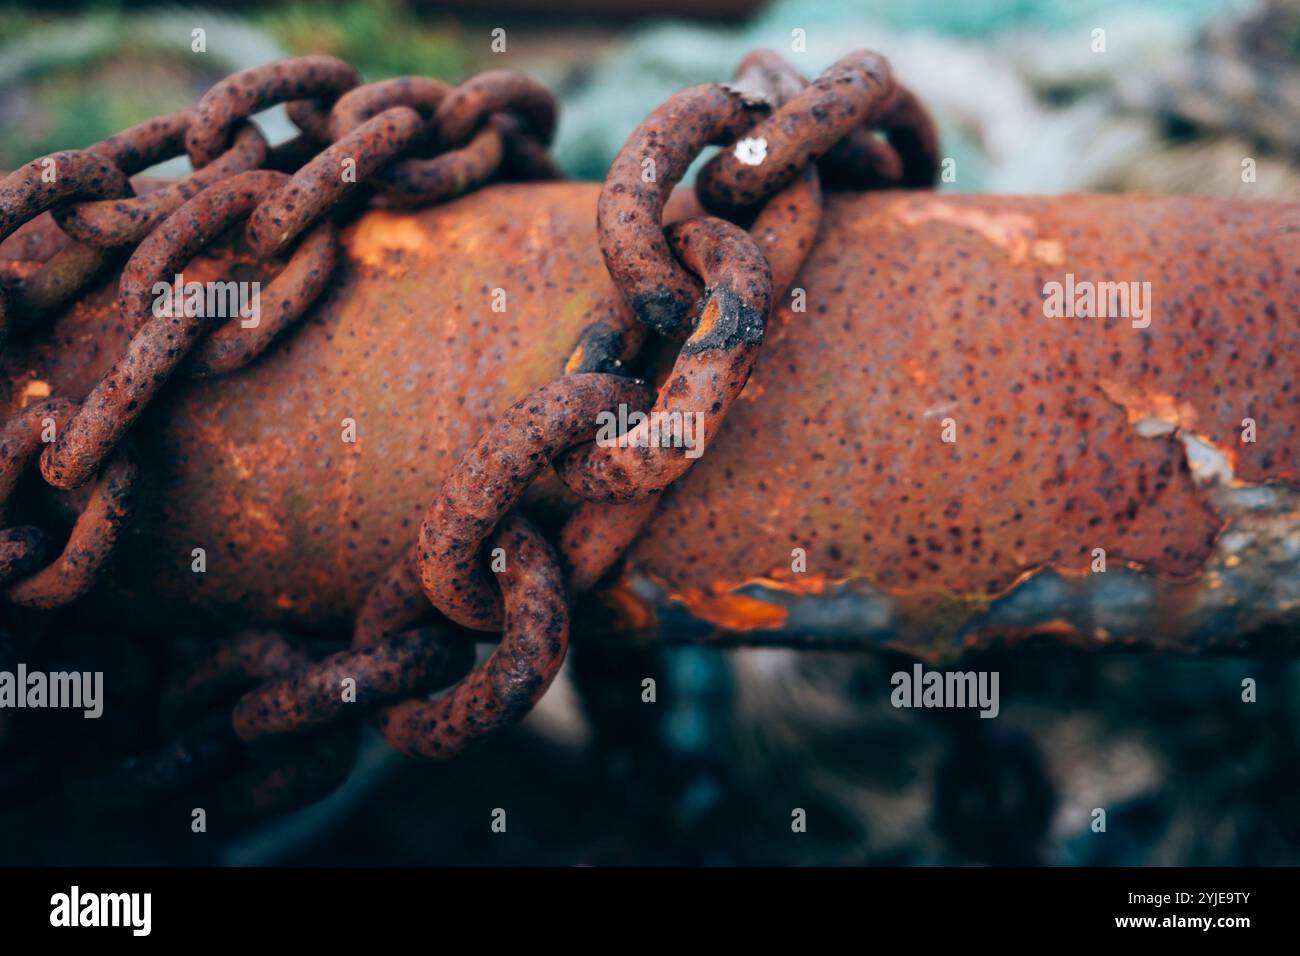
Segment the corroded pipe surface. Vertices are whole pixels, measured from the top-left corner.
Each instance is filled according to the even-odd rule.
[[[1300,630],[1300,393],[1300,206],[1182,198],[957,196],[905,192],[832,196],[807,265],[773,316],[753,375],[703,459],[664,496],[662,506],[588,620],[622,633],[898,647],[937,657],[988,638],[1047,633],[1090,643],[1128,642],[1177,649],[1284,647]],[[614,294],[594,234],[595,184],[503,185],[414,213],[371,210],[343,230],[336,277],[300,325],[247,369],[216,380],[174,383],[139,424],[140,502],[115,572],[94,600],[268,623],[343,628],[371,582],[414,542],[424,511],[452,466],[510,403],[559,375],[589,316]],[[79,399],[122,351],[132,329],[114,310],[116,276],[74,305],[37,344],[14,343],[0,361],[4,417],[47,394]],[[1047,317],[1044,285],[1116,282],[1148,287],[1146,317]],[[219,276],[255,267],[256,258],[240,246],[188,271]],[[564,510],[573,502],[552,479],[533,498]],[[35,262],[0,262],[9,276],[35,272]],[[699,211],[679,192],[669,219]],[[193,572],[194,548],[205,549],[206,572]]]

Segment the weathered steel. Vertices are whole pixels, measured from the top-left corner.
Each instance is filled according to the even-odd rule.
[[[563,576],[557,557],[545,538],[526,519],[512,513],[502,521],[491,543],[510,558],[497,576],[505,609],[501,641],[485,663],[441,697],[435,700],[407,699],[380,712],[378,722],[391,746],[404,753],[439,759],[452,758],[477,739],[520,720],[537,703],[557,676],[567,651],[570,627],[570,614]]]
[[[356,86],[361,78],[352,66],[334,57],[318,55],[293,58],[243,70],[224,79],[207,91],[194,109],[186,130],[186,150],[195,168],[201,168],[215,161],[227,147],[234,128],[243,120],[265,108],[280,103],[287,103],[290,117],[310,138],[327,142],[329,138],[329,108],[337,97]]]
[[[280,734],[295,733],[352,717],[351,711],[367,711],[380,704],[438,690],[464,677],[473,665],[474,643],[465,634],[449,640],[444,629],[423,628],[392,635],[357,649],[340,651],[316,663],[301,663],[286,675],[245,693],[234,707],[232,721],[236,734],[246,742]],[[346,699],[341,691],[350,679],[356,696]]]
[[[751,127],[743,141],[753,144],[752,153],[738,148],[720,151],[701,169],[696,188],[705,206],[721,214],[735,213],[751,207],[794,180],[803,168],[818,159],[851,134],[878,119],[892,100],[896,88],[888,61],[878,53],[862,50],[843,57],[772,115]]]
[[[304,165],[291,179],[260,204],[249,217],[247,232],[248,243],[260,254],[268,257],[285,253],[302,232],[378,172],[408,150],[420,135],[422,120],[413,109],[396,106],[379,114],[347,133]]]
[[[799,278],[807,313],[776,309],[752,377],[705,456],[670,491],[605,597],[614,611],[595,619],[628,634],[671,630],[673,637],[886,644],[938,656],[987,637],[1049,633],[1094,643],[1133,642],[1185,650],[1236,646],[1245,636],[1294,642],[1300,611],[1296,470],[1300,451],[1300,206],[1175,198],[1099,197],[1023,198],[883,193],[829,196],[821,233]],[[499,186],[420,212],[369,211],[343,231],[337,276],[289,342],[221,382],[185,382],[137,427],[142,499],[102,602],[307,626],[345,628],[367,588],[411,544],[425,507],[457,461],[509,404],[560,374],[592,312],[611,291],[593,231],[596,185]],[[123,351],[134,327],[114,309],[115,276],[60,317],[50,336],[0,359],[5,418],[46,393],[79,400]],[[1150,327],[1136,329],[1128,318],[1045,318],[1043,286],[1070,273],[1080,281],[1151,282]],[[553,480],[529,497],[553,510],[574,504]],[[241,253],[217,249],[215,269],[260,265]],[[1106,549],[1108,572],[1090,575],[1094,548]],[[209,554],[206,573],[190,570],[195,546]],[[698,214],[690,200],[673,201],[673,218]],[[791,571],[793,548],[807,551],[807,572]],[[1256,442],[1241,441],[1244,418],[1257,422]],[[344,418],[356,421],[356,443],[341,440]],[[957,442],[941,440],[943,418],[953,418]],[[506,311],[493,311],[493,289],[506,290]],[[66,347],[93,338],[96,350]]]
[[[75,489],[89,480],[203,335],[226,316],[159,313],[155,285],[169,286],[174,276],[202,250],[288,180],[284,174],[262,170],[241,172],[200,192],[139,245],[124,268],[117,305],[129,326],[137,330],[113,367],[91,391],[55,442],[44,447],[40,468],[47,482],[56,488]],[[298,319],[327,283],[334,256],[333,224],[327,222],[318,227],[318,241],[303,242],[286,268],[268,282],[268,317],[247,337],[264,348],[273,336]],[[252,348],[230,348],[218,337],[216,347],[208,346],[197,371],[204,376],[251,359],[258,353]]]
[[[452,621],[464,627],[490,631],[500,630],[504,619],[503,596],[477,559],[486,539],[560,453],[574,445],[592,441],[598,429],[598,414],[621,403],[638,409],[648,404],[648,392],[634,380],[606,374],[591,373],[564,377],[527,394],[503,413],[447,475],[431,504],[419,531],[417,560],[423,591]]]
[[[699,217],[669,226],[666,233],[675,256],[706,281],[705,295],[699,300],[698,317],[652,407],[650,415],[671,415],[688,422],[697,415],[703,424],[694,438],[701,453],[725,422],[726,414],[746,384],[762,344],[767,316],[772,304],[773,278],[765,254],[747,233],[731,223],[711,217]],[[559,461],[557,470],[564,483],[586,500],[628,503],[661,492],[687,471],[696,458],[689,448],[651,442],[649,419],[624,434],[627,445],[589,445],[571,452]]]
[[[257,127],[246,121],[240,121],[235,130],[229,151],[184,179],[131,198],[90,201],[57,207],[51,212],[61,228],[73,238],[102,247],[128,246],[139,242],[185,202],[210,185],[237,173],[255,169],[262,165],[268,154],[267,143]],[[136,174],[165,160],[185,154],[185,137],[190,121],[189,112],[178,112],[147,121],[92,146],[86,151],[104,158],[127,174]]]
[[[767,102],[717,84],[703,84],[680,91],[651,113],[624,144],[611,166],[597,209],[598,229],[608,271],[639,321],[664,335],[676,332],[690,316],[698,296],[698,281],[673,257],[663,230],[663,212],[676,185],[705,146],[733,141],[769,111]]]
[[[67,603],[88,593],[113,556],[124,525],[130,520],[134,505],[136,465],[128,440],[116,449],[94,484],[58,558],[39,572],[8,584],[0,594],[3,600],[19,605],[48,608]],[[43,441],[44,432],[63,427],[77,412],[76,404],[56,397],[28,405],[0,427],[0,522],[9,515],[9,502],[24,469],[47,447]]]

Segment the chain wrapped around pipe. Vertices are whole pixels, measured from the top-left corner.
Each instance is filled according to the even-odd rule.
[[[742,68],[757,97],[714,84],[690,88],[662,105],[633,133],[613,163],[598,205],[598,231],[606,265],[632,312],[602,306],[601,329],[611,351],[624,349],[614,321],[630,314],[657,331],[672,334],[695,308],[691,331],[651,410],[659,415],[703,415],[705,446],[749,378],[773,302],[773,261],[780,270],[774,284],[784,293],[811,245],[822,210],[815,160],[896,96],[887,64],[874,54],[855,54],[832,67],[808,96],[797,73],[770,56]],[[681,448],[650,447],[643,424],[612,448],[580,443],[596,428],[597,414],[619,404],[641,409],[637,394],[617,395],[612,377],[573,372],[592,359],[574,353],[566,377],[542,387],[507,410],[451,472],[426,514],[414,555],[403,555],[363,600],[355,640],[371,640],[422,615],[417,584],[437,610],[463,628],[503,631],[502,646],[492,658],[437,702],[412,701],[388,710],[380,722],[390,742],[404,752],[447,758],[484,729],[485,712],[464,705],[501,679],[491,666],[504,649],[518,666],[515,644],[527,640],[510,611],[511,539],[520,518],[511,511],[534,479],[550,465],[584,501],[561,532],[561,566],[569,580],[547,588],[570,599],[596,582],[618,559],[653,513],[659,494],[694,462]],[[755,196],[769,200],[747,233],[725,220],[705,216],[665,228],[660,220],[669,194],[699,151],[711,143],[738,140],[762,114],[775,110],[765,124],[796,127],[825,113],[826,90],[843,100],[846,85],[859,94],[832,127],[797,161],[781,155],[782,171],[761,181]],[[536,653],[512,679],[544,691],[562,662],[563,646],[556,640],[552,654]],[[497,553],[505,560],[494,587],[481,561],[481,550],[495,529]],[[656,171],[649,181],[641,175],[648,158]],[[602,340],[584,334],[579,351]],[[492,712],[492,728],[506,721]]]
[[[166,696],[167,713],[220,712],[235,694],[230,716],[199,721],[171,746],[122,769],[166,788],[190,778],[204,755],[225,760],[241,745],[269,746],[308,732],[323,742],[348,715],[373,712],[388,741],[404,753],[444,759],[526,714],[556,678],[568,648],[571,604],[611,570],[653,514],[660,496],[696,460],[681,447],[654,445],[644,424],[607,443],[593,444],[601,415],[623,408],[670,418],[701,417],[700,451],[717,435],[753,368],[768,324],[814,243],[822,211],[821,178],[863,187],[932,185],[937,163],[933,121],[879,55],[862,51],[843,58],[810,84],[776,54],[761,50],[742,61],[735,85],[705,84],[676,93],[637,128],[612,164],[597,206],[597,233],[614,292],[594,306],[560,378],[514,403],[464,456],[439,488],[409,549],[369,588],[356,617],[351,648],[316,661],[277,635],[242,633],[221,644]],[[398,208],[449,199],[498,175],[550,180],[561,175],[546,149],[555,131],[556,105],[549,91],[515,71],[492,69],[456,86],[417,76],[363,85],[350,65],[319,55],[244,70],[213,86],[193,110],[145,122],[84,151],[56,154],[57,184],[38,185],[39,159],[0,183],[0,240],[46,209],[68,239],[46,265],[60,280],[31,281],[0,299],[0,333],[17,318],[14,306],[51,308],[98,271],[114,250],[132,250],[119,282],[118,306],[135,333],[125,352],[80,403],[57,397],[30,406],[1,432],[0,507],[36,455],[46,484],[72,490],[98,479],[61,559],[33,575],[49,543],[34,525],[0,529],[0,585],[7,600],[46,607],[73,600],[94,583],[129,515],[133,468],[126,441],[135,422],[175,374],[212,378],[251,363],[300,318],[327,285],[336,257],[335,211],[370,193]],[[241,237],[271,272],[287,256],[263,299],[263,318],[251,329],[228,317],[153,314],[153,292],[237,223],[247,220]],[[518,507],[531,483],[550,468],[580,499],[552,547]],[[708,215],[665,224],[665,207],[691,162],[709,145],[723,146],[695,184]],[[135,196],[126,177],[184,152],[196,170],[181,181]],[[670,370],[654,390],[628,372],[653,365],[643,351],[653,332],[681,345]],[[271,149],[249,117],[282,103],[302,134]],[[501,634],[485,664],[472,669],[474,640],[485,632]],[[245,782],[252,802],[269,805],[266,776]],[[344,705],[337,688],[349,676],[357,681],[357,699]],[[271,775],[297,774],[281,761]],[[417,627],[435,611],[443,621]]]
[[[47,608],[69,603],[90,591],[113,556],[119,538],[134,509],[135,467],[132,451],[126,444],[119,446],[100,473],[61,553],[50,565],[18,580],[5,581],[15,573],[0,574],[3,598],[14,605]],[[0,429],[0,525],[6,522],[10,500],[24,471],[48,443],[46,438],[57,433],[76,414],[77,404],[64,399],[51,399],[31,405]],[[34,560],[29,553],[24,560]]]
[[[45,211],[71,199],[96,200],[130,195],[131,188],[124,173],[106,159],[87,151],[64,151],[34,160],[0,180],[0,242]],[[70,262],[67,256],[51,262],[41,271],[48,276],[56,276],[53,289],[35,297],[39,300],[59,301],[75,293],[92,279],[104,262],[103,257],[92,254],[75,254]],[[8,301],[12,294],[0,288],[0,351],[4,348],[11,331],[21,327],[23,317]]]

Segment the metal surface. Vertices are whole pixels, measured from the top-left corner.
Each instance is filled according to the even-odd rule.
[[[859,50],[810,83],[776,55],[762,50],[742,62],[736,86],[693,86],[663,104],[627,139],[596,199],[587,186],[500,187],[413,214],[399,207],[448,199],[496,174],[551,180],[555,99],[520,73],[489,70],[453,88],[414,76],[365,87],[341,60],[310,56],[244,71],[217,84],[191,112],[158,118],[90,149],[39,160],[0,183],[0,239],[22,230],[4,261],[0,321],[23,342],[1,353],[0,507],[24,516],[0,535],[0,570],[9,604],[71,609],[73,621],[113,612],[125,628],[157,629],[157,614],[212,633],[279,624],[335,640],[351,625],[352,648],[328,656],[261,629],[222,640],[160,699],[169,744],[118,769],[109,788],[184,787],[230,768],[239,805],[258,813],[323,792],[348,769],[358,717],[372,712],[397,750],[440,760],[523,716],[544,693],[564,661],[576,601],[586,636],[667,633],[674,639],[880,644],[940,658],[982,641],[1030,636],[1199,649],[1298,633],[1295,370],[1299,362],[1297,207],[1134,199],[941,197],[921,192],[822,197],[822,183],[928,188],[939,160],[933,121],[878,54]],[[158,309],[156,292],[187,274],[268,282],[265,321]],[[133,199],[125,176],[185,148],[198,173]],[[302,135],[270,152],[246,117],[283,101]],[[35,324],[138,241],[123,269],[39,334]],[[1055,282],[1106,291],[1078,312],[1046,306]],[[697,189],[711,216],[674,187],[708,144],[726,147],[703,167]],[[501,632],[495,652],[471,671],[473,632]],[[651,416],[593,444],[604,414]],[[73,525],[61,556],[39,572],[54,527]],[[658,419],[678,422],[678,440],[661,441]]]
[[[570,615],[562,570],[550,545],[526,519],[512,514],[504,519],[491,543],[508,556],[505,566],[497,576],[504,604],[503,638],[487,661],[445,695],[433,701],[412,699],[381,711],[378,720],[388,742],[403,753],[441,759],[451,758],[477,739],[520,720],[544,694],[560,670],[568,646]]]
[[[253,123],[240,122],[234,134],[229,150],[185,179],[131,198],[102,200],[61,206],[53,210],[54,219],[66,233],[76,239],[102,247],[116,247],[137,244],[185,202],[210,185],[241,172],[256,169],[266,160],[268,149],[265,139]],[[91,147],[86,151],[103,157],[126,173],[135,174],[165,160],[185,154],[185,137],[189,124],[189,114],[182,112],[167,115],[138,125]]]
[[[170,284],[172,277],[231,225],[247,216],[262,200],[285,183],[285,174],[257,170],[240,173],[202,191],[144,240],[127,263],[120,282],[118,308],[127,325],[138,330],[121,355],[42,454],[41,471],[47,482],[56,488],[75,489],[90,479],[110,452],[219,316],[158,314],[155,310],[157,283]],[[268,284],[268,318],[251,337],[264,346],[277,333],[297,319],[320,292],[330,275],[325,266],[333,262],[332,224],[320,226],[323,241],[305,241],[286,268]],[[231,350],[220,338],[209,345],[200,365],[201,374],[211,374],[216,364],[227,361]],[[256,356],[255,346],[240,350],[241,342],[234,349],[246,360]]]
[[[886,58],[869,51],[858,51],[838,60],[809,86],[793,96],[776,114],[752,126],[744,140],[754,145],[750,151],[740,149],[722,150],[701,169],[696,188],[704,205],[720,214],[734,214],[752,206],[794,180],[803,168],[823,156],[841,140],[884,115],[897,90]]]
[[[214,85],[202,98],[192,112],[185,139],[187,153],[196,168],[202,168],[216,160],[227,146],[233,129],[241,121],[261,110],[278,103],[288,103],[291,118],[309,137],[328,142],[328,107],[338,96],[359,84],[359,74],[349,65],[331,56],[305,56],[244,70]]]
[[[639,409],[648,403],[648,393],[638,382],[610,375],[592,373],[568,376],[539,388],[509,407],[441,483],[420,529],[416,555],[422,587],[429,600],[457,625],[488,631],[500,630],[504,619],[503,598],[478,558],[487,537],[563,450],[595,438],[599,413],[622,403]]]
[[[829,196],[820,235],[796,284],[806,292],[807,314],[780,303],[750,381],[710,450],[666,496],[613,591],[616,631],[679,631],[679,639],[705,640],[714,629],[764,640],[900,646],[935,654],[956,652],[979,632],[1021,635],[1046,627],[1087,643],[1130,641],[1174,648],[1232,647],[1243,636],[1280,640],[1270,629],[1295,624],[1297,397],[1300,208],[1194,199],[1118,197],[1019,198],[885,193]],[[222,382],[181,384],[167,410],[141,423],[143,502],[115,576],[112,595],[128,606],[147,595],[172,607],[259,621],[344,628],[368,585],[409,545],[427,503],[457,460],[509,404],[556,376],[606,285],[593,225],[596,185],[504,185],[417,213],[369,212],[343,231],[337,278],[287,346]],[[46,391],[79,398],[125,344],[127,328],[114,309],[110,283],[60,319],[49,342],[4,359],[7,411]],[[1043,285],[1070,272],[1082,278],[1150,280],[1155,291],[1149,329],[1121,320],[1043,317]],[[1218,451],[1234,477],[1223,489],[1200,482],[1188,452]],[[95,331],[102,348],[74,356],[61,346]],[[1108,572],[1089,574],[1092,547],[1107,548]],[[192,548],[213,556],[204,575],[190,570]],[[1257,420],[1258,442],[1241,443],[1242,418]],[[791,572],[792,548],[807,550],[808,573]],[[492,288],[509,289],[507,311],[492,312]],[[956,419],[958,442],[941,441],[943,417]],[[357,443],[341,441],[341,420],[357,421]],[[564,501],[554,484],[542,498]]]
[[[96,482],[82,500],[61,555],[40,571],[49,537],[33,524],[0,528],[0,595],[6,604],[54,611],[75,604],[103,580],[135,501],[134,425],[179,369],[195,380],[225,375],[249,364],[300,318],[332,278],[336,259],[336,217],[376,186],[392,204],[429,203],[463,191],[497,174],[552,179],[559,173],[546,151],[557,118],[554,98],[542,86],[513,71],[489,71],[455,87],[413,78],[358,89],[356,71],[332,57],[304,57],[247,69],[216,84],[192,110],[144,122],[87,150],[43,157],[0,181],[0,240],[25,232],[7,251],[15,268],[0,286],[0,349],[12,329],[29,336],[125,249],[135,245],[118,281],[118,311],[129,339],[118,358],[76,402],[62,396],[21,403],[0,431],[0,518],[42,496],[39,484],[22,482],[39,454],[45,499]],[[158,702],[168,743],[146,756],[129,760],[100,781],[112,801],[191,786],[234,768],[234,782],[221,801],[260,814],[308,799],[336,785],[353,761],[356,725],[319,730],[345,713],[334,685],[346,672],[367,712],[378,704],[443,687],[469,671],[473,642],[446,629],[374,630],[367,623],[392,624],[389,615],[359,615],[354,649],[319,660],[278,634],[236,634]],[[548,687],[565,657],[571,597],[554,554],[523,517],[511,515],[496,537],[520,549],[513,560],[525,562],[500,578],[506,589],[504,631],[498,652],[449,691],[439,724],[418,697],[397,704],[389,735],[407,752],[449,757],[488,731],[519,719]],[[192,301],[180,270],[204,274],[198,256],[247,218],[233,249],[252,247],[260,279],[241,287],[237,251],[219,288],[225,303]],[[271,151],[247,116],[284,101],[301,135]],[[186,151],[196,172],[176,184],[141,183],[137,198],[125,176]],[[398,574],[400,613],[411,619],[410,598],[422,598],[418,583]],[[29,616],[18,625],[25,643],[46,630],[52,617]],[[260,682],[237,699],[229,723],[220,712],[248,681]],[[287,732],[299,739],[284,748],[272,738]],[[271,273],[265,304],[259,287]],[[251,313],[242,290],[251,287]]]
[[[63,605],[87,594],[111,559],[124,527],[132,516],[135,498],[136,466],[129,442],[117,447],[93,486],[60,554],[51,564],[20,580],[8,581],[12,574],[0,576],[0,582],[8,582],[2,593],[5,600],[21,606],[47,608]],[[44,448],[44,435],[65,427],[78,410],[75,404],[64,399],[51,399],[31,404],[9,419],[0,432],[0,521],[8,519],[9,503],[23,472]],[[32,555],[24,554],[23,563],[28,563]]]

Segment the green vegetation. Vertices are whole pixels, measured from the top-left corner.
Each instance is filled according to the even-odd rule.
[[[369,2],[316,3],[296,2],[271,11],[253,20],[263,27],[291,53],[330,53],[356,65],[369,80],[407,74],[420,74],[455,80],[466,74],[469,67],[458,29],[452,21],[429,22],[416,17],[406,5],[392,0],[375,0]]]
[[[332,53],[355,65],[369,81],[413,72],[457,81],[472,70],[453,22],[421,18],[398,0],[345,1],[333,3],[296,3],[263,8],[252,5],[236,15],[198,4],[187,10],[167,7],[141,11],[107,5],[72,13],[49,13],[0,8],[0,143],[0,169],[11,169],[34,157],[59,149],[83,147],[154,115],[189,107],[212,82],[234,70],[281,56],[305,53]],[[208,55],[199,58],[190,50],[190,31],[199,25],[208,31]]]

